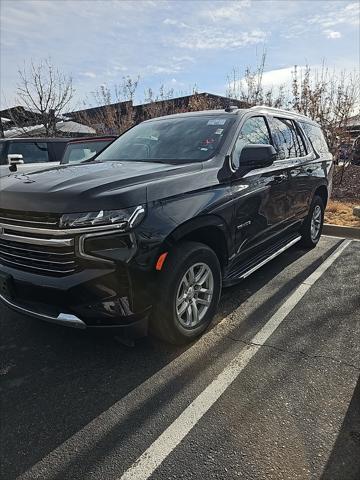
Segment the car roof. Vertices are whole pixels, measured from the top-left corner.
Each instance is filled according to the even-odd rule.
[[[45,142],[49,143],[58,142],[67,142],[71,140],[71,138],[67,137],[59,137],[55,138],[45,137],[14,137],[10,138],[4,138],[0,139],[1,142]]]
[[[103,135],[105,136],[100,136],[82,137],[78,137],[70,140],[69,142],[70,144],[77,143],[90,142],[94,142],[104,140],[113,140],[119,137],[115,135]]]
[[[153,118],[145,121],[150,122],[166,119],[183,118],[201,116],[212,116],[231,117],[248,113],[260,113],[295,119],[301,121],[319,126],[318,123],[306,116],[293,111],[264,106],[256,106],[243,109],[235,107],[231,107],[228,109],[204,110],[200,111],[187,112],[169,115]]]
[[[237,114],[246,112],[247,109],[239,109],[228,111],[224,109],[216,109],[214,110],[207,110],[187,112],[168,115],[153,118],[145,121],[145,122],[149,122],[166,119],[177,118],[181,118],[201,116],[224,116],[222,117],[238,115]]]

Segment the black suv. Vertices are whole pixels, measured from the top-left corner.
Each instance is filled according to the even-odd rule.
[[[222,286],[229,286],[241,280],[297,242],[310,248],[316,245],[321,234],[324,210],[330,192],[333,162],[319,125],[307,118],[288,111],[259,107],[242,110],[231,107],[225,110],[207,111],[166,116],[143,122],[126,132],[96,157],[85,162],[2,179],[0,198],[0,298],[10,307],[41,319],[80,328],[115,327],[131,335],[145,335],[148,328],[167,341],[180,344],[194,339],[208,327],[216,310]]]

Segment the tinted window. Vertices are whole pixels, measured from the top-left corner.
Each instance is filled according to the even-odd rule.
[[[209,159],[218,151],[231,124],[234,120],[224,115],[219,114],[219,116],[202,116],[164,119],[141,123],[123,134],[96,158],[102,161],[126,160],[149,161],[158,161],[166,163],[174,163],[190,161],[201,161]]]
[[[67,143],[67,140],[63,142],[50,142],[48,143],[49,153],[51,153],[49,160],[51,161],[58,162],[62,159]]]
[[[111,140],[104,140],[102,141],[96,141],[76,143],[72,143],[68,144],[63,157],[61,161],[62,164],[67,163],[74,163],[83,161],[91,158],[108,146],[111,142]]]
[[[318,126],[306,123],[300,123],[303,128],[307,136],[311,142],[315,150],[319,153],[327,153],[329,150],[325,139],[320,127]]]
[[[7,164],[5,152],[6,150],[6,143],[4,142],[0,142],[0,165],[3,164]]]
[[[234,152],[233,157],[236,163],[240,157],[241,149],[247,144],[271,144],[271,141],[269,133],[266,122],[264,117],[258,116],[260,117],[253,117],[245,121],[245,122],[241,129],[239,136],[236,143]]]
[[[30,142],[32,143],[12,142],[9,146],[8,154],[20,154],[23,156],[23,160],[25,164],[30,163],[40,163],[49,161],[48,154],[47,145],[46,143]]]
[[[271,127],[274,141],[278,154],[278,159],[285,159],[306,156],[306,150],[301,136],[295,123],[291,119],[273,118],[271,123]]]

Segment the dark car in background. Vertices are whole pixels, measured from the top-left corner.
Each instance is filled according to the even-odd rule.
[[[60,163],[65,164],[72,163],[70,164],[81,162],[85,160],[88,160],[101,152],[117,138],[117,136],[111,136],[100,136],[75,139],[70,141],[67,145]]]
[[[289,111],[260,107],[241,110],[236,108],[172,115],[146,121],[125,132],[93,160],[3,180],[0,195],[0,298],[11,308],[46,321],[81,328],[115,328],[132,335],[145,335],[148,325],[155,334],[169,342],[182,343],[192,341],[208,327],[216,311],[222,286],[229,286],[246,278],[262,266],[298,242],[309,248],[315,247],[321,236],[325,207],[331,191],[333,160],[319,125],[308,118]]]
[[[25,173],[32,171],[37,171],[46,169],[53,165],[58,165],[64,153],[67,144],[70,138],[41,138],[25,137],[23,138],[18,138],[0,139],[0,177],[6,176],[14,172]]]

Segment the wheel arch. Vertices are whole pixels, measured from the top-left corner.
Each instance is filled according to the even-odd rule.
[[[164,241],[163,246],[170,248],[176,244],[183,241],[194,241],[203,243],[214,251],[218,258],[222,269],[227,265],[229,256],[230,242],[230,233],[228,230],[226,225],[222,219],[214,215],[195,218],[179,226],[172,232],[168,236]]]
[[[324,208],[326,207],[328,200],[328,188],[324,185],[320,185],[322,186],[317,187],[314,193],[313,197],[315,196],[319,196],[322,200],[324,204]]]

